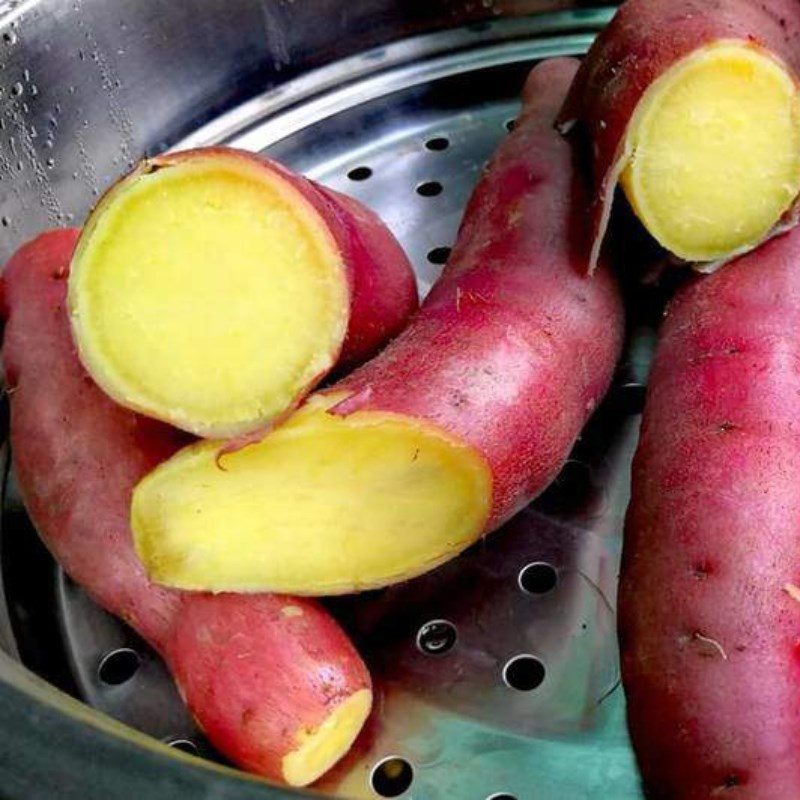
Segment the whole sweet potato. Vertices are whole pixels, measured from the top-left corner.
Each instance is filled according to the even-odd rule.
[[[800,423],[800,233],[797,229],[708,277],[698,278],[682,289],[668,308],[651,375],[641,435],[633,472],[632,500],[627,521],[619,604],[619,630],[630,731],[649,796],[662,800],[705,800],[718,797],[757,800],[787,800],[800,797]]]
[[[65,304],[69,262],[79,231],[66,230],[47,233],[20,249],[7,265],[2,277],[5,330],[2,355],[11,407],[11,438],[14,462],[26,507],[43,540],[64,569],[104,608],[128,622],[164,657],[190,710],[217,749],[244,768],[293,785],[312,782],[347,751],[370,710],[370,678],[357,653],[333,619],[314,602],[276,595],[186,594],[158,587],[148,580],[134,552],[128,518],[131,493],[137,481],[188,440],[186,436],[163,424],[121,408],[104,395],[81,367],[71,339]]]

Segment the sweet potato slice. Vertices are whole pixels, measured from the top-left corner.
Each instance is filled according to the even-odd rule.
[[[146,161],[107,193],[90,216],[72,262],[69,297],[72,328],[84,364],[97,383],[120,404],[202,436],[232,436],[253,431],[284,415],[342,356],[346,361],[352,354],[342,350],[347,338],[366,356],[396,332],[415,305],[416,293],[410,265],[389,233],[373,214],[256,156],[232,150],[206,149]],[[369,303],[384,312],[379,324],[360,296],[367,290]]]
[[[523,507],[557,475],[586,420],[610,384],[625,326],[619,291],[609,271],[601,266],[593,278],[586,276],[589,248],[585,187],[568,143],[552,129],[555,117],[577,65],[570,60],[541,65],[528,81],[522,115],[472,196],[450,262],[411,325],[373,361],[327,391],[315,395],[288,422],[260,441],[231,454],[230,447],[207,441],[182,452],[143,479],[133,495],[131,520],[139,555],[154,580],[184,588],[218,590],[278,589],[312,595],[354,591],[394,583],[426,571],[449,559]]]
[[[616,188],[620,182],[632,207],[651,235],[665,248],[684,260],[708,265],[706,271],[750,249],[796,221],[795,205],[800,189],[800,89],[798,85],[800,8],[793,0],[719,0],[713,3],[689,0],[628,0],[589,52],[560,118],[564,129],[579,121],[591,141],[596,187],[594,210],[595,238],[592,263],[596,260],[609,219]]]

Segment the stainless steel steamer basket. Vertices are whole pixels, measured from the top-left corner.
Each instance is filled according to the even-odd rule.
[[[140,156],[179,146],[221,143],[267,152],[296,169],[368,203],[382,215],[408,249],[424,291],[445,263],[465,200],[487,158],[514,120],[521,81],[532,63],[547,56],[583,53],[612,10],[542,0],[399,2],[378,0],[31,0],[0,4],[0,212],[2,257],[42,228],[80,222],[98,194]],[[376,720],[356,753],[318,788],[327,795],[351,797],[401,796],[424,800],[639,798],[639,785],[625,731],[614,628],[614,599],[622,523],[651,332],[644,323],[635,330],[617,384],[553,488],[503,530],[445,568],[408,584],[331,604],[355,638],[380,687]],[[161,663],[130,631],[100,610],[56,568],[39,543],[21,505],[5,445],[1,542],[3,599],[0,609],[0,796],[14,800],[265,798],[300,796],[221,766],[184,710]]]

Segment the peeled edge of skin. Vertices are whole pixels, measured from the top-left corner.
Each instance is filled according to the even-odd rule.
[[[217,153],[145,162],[110,189],[91,213],[71,261],[68,303],[73,334],[83,365],[105,392],[123,406],[204,437],[233,437],[258,429],[291,409],[309,386],[334,365],[344,340],[349,316],[349,288],[341,253],[323,218],[287,179],[245,154]],[[123,215],[151,201],[167,210],[180,200],[190,212],[153,233],[162,237],[159,258],[168,258],[180,280],[153,276],[147,289],[136,287],[149,276],[140,265],[148,253],[135,224]],[[215,182],[241,200],[241,208],[213,210]],[[203,244],[196,220],[205,220],[219,252],[229,259],[224,265]],[[103,264],[121,264],[125,280],[117,287],[118,275],[103,274]],[[144,345],[148,314],[160,333]],[[167,357],[159,348],[170,328],[175,335]],[[243,231],[251,233],[240,261],[236,255]],[[139,258],[126,269],[125,260],[132,241]],[[181,355],[178,338],[184,324],[188,346]],[[217,336],[208,335],[209,318],[218,316]],[[284,307],[294,314],[298,315],[278,326]],[[263,198],[265,215],[273,214],[272,228],[258,212]],[[185,304],[197,301],[197,315],[192,317]],[[140,242],[125,239],[135,231]],[[144,292],[154,290],[153,302]],[[156,309],[175,309],[174,315]]]
[[[272,592],[313,596],[349,593],[390,585],[419,575],[451,559],[480,538],[491,509],[491,472],[479,452],[429,423],[403,415],[362,410],[343,417],[326,411],[343,398],[341,394],[314,397],[284,424],[259,441],[233,453],[220,454],[220,443],[202,442],[185,448],[145,477],[133,491],[131,521],[137,553],[152,581],[177,588],[206,591]]]
[[[350,749],[362,728],[370,712],[372,704],[372,692],[366,688],[357,691],[341,702],[317,728],[311,731],[301,731],[297,738],[297,747],[282,758],[281,767],[284,780],[291,786],[306,786],[317,780],[336,764]]]
[[[637,216],[653,237],[665,248],[685,261],[698,263],[698,271],[709,272],[731,259],[751,250],[768,238],[792,226],[794,220],[787,220],[800,191],[800,93],[796,82],[787,66],[769,52],[750,42],[738,40],[722,40],[696,50],[677,62],[654,82],[643,95],[628,125],[620,156],[608,175],[600,239],[608,221],[615,185],[620,182]],[[787,169],[772,181],[776,196],[770,208],[744,230],[723,244],[718,243],[704,247],[686,243],[668,227],[675,217],[668,209],[681,210],[680,200],[664,203],[668,211],[659,210],[660,195],[648,187],[642,166],[646,161],[647,148],[659,135],[659,128],[665,114],[682,105],[685,115],[692,106],[707,114],[711,104],[705,100],[693,106],[691,97],[677,100],[671,110],[663,99],[671,100],[684,89],[689,81],[708,78],[723,63],[723,68],[756,71],[783,99],[791,126],[787,127],[786,114],[775,125],[794,132],[794,147],[787,146]],[[773,115],[751,115],[739,123],[750,127],[740,136],[741,148],[738,154],[729,147],[721,148],[718,173],[730,172],[732,166],[740,166],[744,160],[741,154],[746,152],[753,141],[752,132],[758,128],[763,129],[764,119],[774,119]],[[752,171],[738,182],[749,196],[742,207],[756,208],[758,200],[766,195],[763,191],[749,189],[758,179]],[[714,203],[698,204],[698,213],[706,213],[713,209]],[[725,95],[717,94],[722,102]]]

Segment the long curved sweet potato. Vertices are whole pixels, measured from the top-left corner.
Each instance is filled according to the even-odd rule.
[[[386,225],[364,205],[320,186],[259,155],[228,148],[202,148],[147,159],[106,193],[89,216],[73,257],[69,281],[69,306],[73,333],[83,363],[96,382],[119,404],[201,436],[237,436],[259,430],[288,414],[334,365],[351,366],[370,357],[401,329],[417,305],[416,283],[409,261]]]
[[[538,66],[528,81],[519,124],[501,146],[470,200],[450,262],[410,326],[374,360],[332,388],[314,396],[289,421],[259,442],[234,452],[220,452],[220,443],[199,443],[171,458],[138,485],[132,505],[132,522],[138,550],[153,580],[185,588],[259,590],[267,587],[304,594],[342,593],[389,584],[418,575],[455,556],[484,533],[493,530],[537,495],[558,473],[585,422],[608,387],[620,349],[624,326],[621,298],[611,273],[603,267],[587,278],[589,245],[585,188],[568,144],[553,129],[554,119],[576,69],[575,61],[561,60]]]
[[[633,472],[632,501],[627,522],[619,605],[623,682],[627,695],[630,730],[645,783],[653,800],[706,800],[717,797],[756,800],[787,800],[800,795],[800,415],[800,228],[709,276],[699,278],[682,289],[669,307],[652,369],[641,436]]]
[[[591,142],[596,194],[593,207],[594,241],[592,265],[596,263],[619,181],[645,227],[663,246],[688,262],[710,262],[708,269],[758,245],[766,238],[796,221],[796,202],[800,186],[800,4],[792,0],[627,0],[594,44],[584,62],[560,118],[563,128],[579,121]]]
[[[193,715],[217,749],[244,768],[292,784],[307,784],[318,777],[347,751],[370,710],[370,677],[355,650],[333,619],[316,603],[278,595],[217,595],[187,594],[166,590],[149,582],[135,554],[128,519],[131,492],[137,481],[188,440],[186,436],[163,424],[121,408],[104,395],[81,367],[71,339],[65,303],[69,262],[79,231],[65,230],[44,234],[18,251],[5,268],[2,279],[6,324],[2,355],[11,406],[11,438],[14,461],[26,506],[46,545],[69,574],[104,608],[125,620],[164,656]]]

